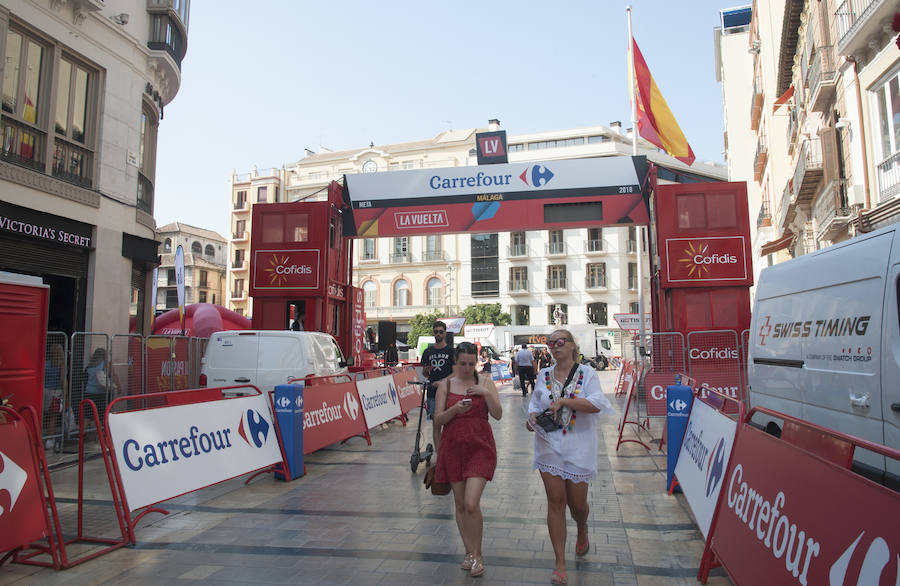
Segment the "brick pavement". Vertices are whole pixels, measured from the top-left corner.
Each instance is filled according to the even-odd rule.
[[[264,476],[245,487],[241,478],[165,503],[170,515],[148,514],[137,528],[138,547],[122,549],[63,572],[7,564],[0,569],[0,584],[195,584],[200,582],[236,584],[499,584],[548,583],[554,560],[545,522],[546,503],[539,475],[531,470],[532,437],[522,425],[526,400],[507,386],[501,389],[504,418],[492,424],[498,449],[498,469],[483,495],[485,576],[473,579],[457,567],[464,553],[453,516],[452,496],[435,497],[421,488],[423,466],[412,476],[408,462],[414,440],[416,418],[405,428],[398,424],[373,431],[371,448],[360,438],[307,455],[307,475],[289,484]],[[688,514],[684,498],[664,495],[665,456],[628,443],[615,453],[617,418],[608,417],[600,429],[599,478],[589,487],[591,552],[582,560],[574,560],[574,522],[569,518],[568,570],[569,584],[625,585],[694,584],[704,542]],[[89,473],[89,526],[97,535],[115,528],[108,494],[100,481],[104,473],[95,460]],[[54,485],[65,520],[74,517],[74,468],[54,472]],[[605,390],[611,391],[614,372],[600,373]],[[711,585],[730,583],[720,571],[710,581]],[[653,436],[659,438],[662,421],[654,421]]]

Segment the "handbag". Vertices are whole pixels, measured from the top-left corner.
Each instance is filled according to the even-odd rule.
[[[436,465],[431,465],[426,470],[423,481],[426,491],[430,489],[433,495],[437,496],[441,496],[449,494],[451,490],[450,484],[446,482],[435,482]]]
[[[571,418],[572,411],[570,409],[562,408],[557,411],[555,415],[548,409],[536,417],[536,422],[545,432],[552,432],[567,426]],[[578,368],[577,362],[571,369],[567,378],[562,387],[563,392],[571,381]],[[548,393],[552,394],[548,386]]]

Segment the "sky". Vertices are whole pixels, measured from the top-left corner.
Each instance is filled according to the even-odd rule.
[[[182,84],[159,126],[155,215],[159,226],[178,221],[213,230],[229,238],[230,175],[299,161],[305,148],[342,150],[432,138],[444,130],[486,127],[488,119],[498,118],[509,134],[567,129],[623,121],[623,128],[631,127],[627,69],[627,3],[607,0],[536,2],[529,0],[331,1],[261,0],[194,0],[191,6],[187,54],[182,64]],[[719,23],[719,10],[736,4],[698,0],[637,0],[632,2],[634,34],[652,74],[699,160],[723,162],[723,122],[721,88],[715,77],[713,30]]]

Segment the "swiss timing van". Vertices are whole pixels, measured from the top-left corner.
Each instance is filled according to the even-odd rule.
[[[309,375],[320,376],[347,372],[347,364],[335,339],[326,333],[308,331],[252,330],[218,332],[211,335],[201,365],[201,386],[220,387],[249,384],[257,387],[264,392],[272,390],[275,385],[285,384],[292,379],[301,379]]]
[[[748,362],[749,397],[751,406],[762,406],[893,448],[900,448],[900,317],[898,313],[898,292],[900,288],[900,231],[891,226],[762,270],[759,281],[750,332],[750,354]],[[859,449],[854,459],[855,470],[897,488],[900,484],[900,463]],[[768,422],[770,430],[777,432],[777,422]]]

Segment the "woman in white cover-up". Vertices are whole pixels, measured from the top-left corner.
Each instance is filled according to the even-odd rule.
[[[549,533],[555,556],[555,569],[551,578],[552,584],[567,584],[565,564],[566,511],[568,507],[577,525],[576,556],[585,556],[590,549],[587,523],[589,511],[587,500],[588,482],[597,477],[597,425],[600,415],[614,413],[610,402],[603,394],[597,374],[590,366],[576,363],[580,350],[569,330],[559,329],[550,334],[548,345],[557,363],[540,371],[529,406],[526,428],[535,432],[533,468],[539,471],[545,488],[548,502],[547,520]],[[546,432],[537,425],[536,417],[548,409],[559,418],[559,429]]]

